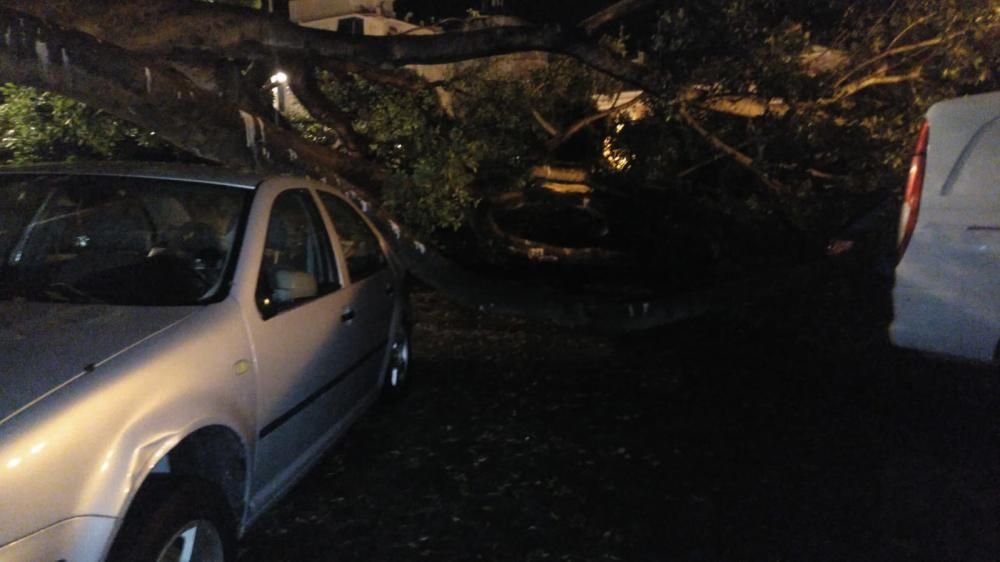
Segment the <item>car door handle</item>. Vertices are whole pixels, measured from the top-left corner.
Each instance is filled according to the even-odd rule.
[[[350,308],[345,308],[342,312],[341,318],[342,322],[349,322],[355,318],[356,314],[354,310]]]
[[[394,293],[394,287],[391,283],[387,283],[385,287],[385,294],[391,297]]]

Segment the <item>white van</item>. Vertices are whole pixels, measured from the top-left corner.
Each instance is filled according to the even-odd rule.
[[[939,102],[930,108],[913,157],[901,213],[896,280],[893,295],[895,317],[890,329],[890,338],[898,346],[978,361],[1000,361],[1000,91]]]

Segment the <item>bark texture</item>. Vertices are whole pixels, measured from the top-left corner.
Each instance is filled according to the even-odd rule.
[[[584,29],[529,25],[507,26],[431,35],[366,36],[339,34],[298,26],[282,18],[260,12],[190,1],[164,0],[135,0],[125,3],[95,0],[82,5],[72,0],[53,0],[42,3],[31,0],[0,0],[1,5],[68,27],[80,30],[134,52],[166,56],[186,52],[199,52],[208,57],[273,60],[277,57],[317,57],[379,65],[442,64],[519,52],[540,51],[568,55],[595,69],[652,93],[663,91],[666,81],[650,69],[630,61],[591,40]]]

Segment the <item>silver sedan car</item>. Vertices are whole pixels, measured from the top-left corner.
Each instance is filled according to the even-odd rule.
[[[375,227],[344,194],[328,185],[302,178],[238,176],[201,168],[140,166],[8,168],[0,173],[0,559],[5,562],[129,560],[232,560],[235,540],[273,502],[282,495],[380,395],[400,388],[408,366],[410,316],[403,272]]]

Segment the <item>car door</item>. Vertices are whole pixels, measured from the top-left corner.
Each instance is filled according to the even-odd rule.
[[[364,377],[359,377],[353,389],[361,397],[378,384],[384,362],[395,300],[395,278],[390,268],[380,240],[366,220],[348,203],[332,192],[319,191],[319,198],[333,225],[347,271],[348,285],[345,289],[353,306],[354,320],[349,329],[356,331],[355,336],[362,353]]]
[[[352,333],[342,316],[350,307],[351,296],[344,289],[345,280],[338,270],[331,240],[311,192],[305,189],[288,189],[277,195],[269,211],[255,293],[255,309],[245,315],[257,363],[258,441],[255,456],[254,488],[261,502],[266,501],[304,463],[308,461],[351,408],[342,383],[354,374],[349,367],[357,361],[357,344],[351,340]]]

